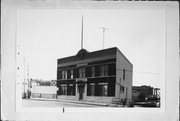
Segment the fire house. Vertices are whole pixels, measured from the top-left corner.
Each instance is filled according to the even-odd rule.
[[[57,88],[58,86],[57,96],[58,100],[80,100],[98,102],[102,102],[111,103],[113,98],[126,99],[131,99],[132,97],[132,84],[133,66],[131,63],[116,46],[112,48],[111,48],[90,52],[89,52],[85,49],[81,49],[78,53],[72,56],[58,59],[57,62]]]

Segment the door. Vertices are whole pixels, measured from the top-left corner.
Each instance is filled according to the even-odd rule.
[[[82,100],[83,98],[84,89],[84,85],[80,85],[78,86],[79,88],[79,100]]]
[[[126,98],[129,98],[127,96],[128,92],[128,88],[126,86]]]

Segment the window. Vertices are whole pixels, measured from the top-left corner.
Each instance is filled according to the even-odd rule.
[[[81,76],[85,78],[85,68],[82,69],[82,73],[83,75]]]
[[[67,85],[61,85],[62,89],[62,95],[67,95]]]
[[[104,68],[104,75],[107,76],[108,74],[108,65],[105,65]]]
[[[100,92],[99,96],[107,96],[108,94],[108,84],[106,83],[99,83],[99,92],[100,90],[99,94]]]
[[[80,68],[79,71],[79,78],[85,78],[85,68]]]
[[[104,76],[104,66],[100,66],[100,76]]]
[[[62,79],[64,79],[64,71],[62,71]]]
[[[68,91],[68,95],[75,95],[74,88],[73,84],[69,84]]]
[[[65,79],[67,79],[67,70],[65,70]]]
[[[128,92],[128,88],[126,86],[126,97],[127,99]]]
[[[123,80],[125,80],[125,69],[123,69]]]
[[[67,70],[63,70],[65,71],[62,71],[62,79],[67,79]]]
[[[90,86],[90,96],[94,96],[95,94],[95,83],[91,83]]]
[[[70,71],[71,75],[71,79],[73,79],[73,70]]]
[[[100,66],[100,76],[107,76],[108,74],[108,65],[103,65],[105,66]]]
[[[82,68],[80,68],[79,71],[79,78],[82,78]]]
[[[124,93],[124,86],[120,86],[120,92],[123,93]]]
[[[94,77],[95,77],[95,67],[92,67],[91,70],[91,76]]]

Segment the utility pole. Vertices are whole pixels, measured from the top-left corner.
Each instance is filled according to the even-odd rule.
[[[29,65],[27,63],[27,77],[28,89],[29,91]]]
[[[25,58],[23,58],[23,63],[24,67],[23,72],[24,70],[24,84],[23,82],[24,88],[24,98],[26,98],[25,85],[25,79],[26,81],[25,76]]]
[[[101,27],[99,28],[103,30],[103,50],[104,48],[105,36],[105,31],[110,29]]]
[[[29,65],[27,63],[27,81],[28,91],[28,95],[27,93],[28,97],[29,99],[31,95],[30,88],[31,90],[30,86],[29,73]]]

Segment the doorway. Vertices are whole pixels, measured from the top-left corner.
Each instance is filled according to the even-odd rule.
[[[84,88],[84,84],[80,84],[79,86],[78,84],[79,94],[79,100],[82,100],[83,98]]]

